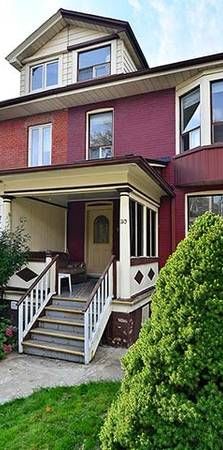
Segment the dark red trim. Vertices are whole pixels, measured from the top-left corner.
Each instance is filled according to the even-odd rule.
[[[119,39],[119,37],[117,33],[112,33],[112,34],[95,39],[90,40],[79,44],[73,45],[68,46],[67,49],[69,51],[79,50],[90,46],[95,45],[109,41],[117,39]]]
[[[139,265],[143,265],[151,263],[159,262],[159,257],[132,257],[130,260],[130,265],[133,266]]]
[[[146,289],[131,296],[131,299],[135,299],[140,296],[146,294],[155,290],[155,286],[152,286]]]
[[[223,150],[223,142],[219,143],[213,143],[208,145],[200,146],[197,147],[193,149],[184,151],[184,152],[179,154],[173,157],[175,158],[172,159],[177,159],[188,156],[188,155],[196,153],[201,151],[210,149],[215,148],[222,148]]]
[[[100,160],[88,160],[76,162],[75,164],[67,164],[47,166],[35,167],[31,167],[1,170],[0,172],[0,176],[4,176],[23,173],[21,174],[29,173],[42,172],[65,169],[88,167],[117,165],[120,164],[136,164],[146,173],[161,187],[165,190],[168,195],[173,196],[174,193],[170,185],[160,176],[158,172],[151,167],[148,163],[146,159],[140,156],[126,156],[124,157],[109,158]]]
[[[33,251],[29,252],[29,261],[36,262],[45,262],[46,258],[46,252],[44,251]]]

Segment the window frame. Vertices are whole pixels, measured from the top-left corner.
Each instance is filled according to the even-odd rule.
[[[112,73],[112,45],[109,41],[109,43],[97,46],[84,49],[77,52],[77,62],[76,73],[77,71],[76,78],[77,82],[82,82],[86,81],[86,82],[91,80],[98,79],[102,78],[106,76],[110,76]],[[80,55],[84,53],[91,52],[92,50],[92,52],[99,49],[105,48],[108,47],[109,47],[110,51],[110,60],[109,62],[110,66],[110,70],[108,75],[104,75],[97,77],[98,76],[93,76],[93,77],[86,80],[79,80],[79,70],[80,72],[79,65]],[[93,66],[89,66],[84,69],[88,69],[92,68],[94,73],[94,68],[103,64],[104,63],[100,64],[94,64]]]
[[[194,128],[186,133],[182,133],[183,110],[182,105],[183,98],[198,90],[199,89],[200,98],[200,102],[199,104],[201,110],[201,88],[200,84],[196,85],[196,86],[179,96],[179,136],[180,140],[179,144],[180,154],[184,154],[185,153],[201,146],[201,111],[200,114],[200,126],[198,126]],[[200,143],[199,145],[195,147],[189,148],[186,150],[183,149],[183,136],[188,135],[190,140],[190,131],[200,130]]]
[[[215,142],[214,139],[214,124],[222,124],[223,126],[223,121],[213,122],[213,105],[212,92],[212,88],[213,84],[222,82],[223,84],[223,78],[218,78],[220,79],[211,80],[210,83],[210,118],[211,124],[210,122],[211,132],[211,144],[222,144],[223,146],[223,140]]]
[[[158,209],[147,203],[146,204],[133,196],[130,196],[130,202],[129,206],[130,212],[130,259],[147,257],[146,258],[158,258]],[[142,227],[141,232],[142,240],[141,244],[142,254],[138,255],[138,216],[138,205],[142,206]],[[131,203],[135,203],[134,212],[135,212],[134,217],[135,230],[134,235],[134,243],[135,255],[132,255],[132,247],[131,224]],[[154,219],[154,227],[150,227],[150,233],[149,240],[147,235],[148,227],[148,214],[150,218],[150,224],[152,224],[152,216]],[[148,255],[148,246],[150,250]]]
[[[60,86],[61,82],[61,61],[59,57],[56,57],[56,58],[44,60],[39,62],[35,64],[30,64],[28,68],[28,73],[29,71],[28,77],[29,83],[29,92],[35,93],[36,92],[40,92],[46,90],[52,89],[57,87]],[[46,85],[47,77],[47,72],[46,68],[48,64],[54,63],[57,62],[58,66],[58,83],[53,85],[48,86]],[[42,67],[44,68],[42,76],[43,85],[41,88],[35,89],[32,88],[32,70],[38,67]]]
[[[189,197],[200,197],[215,196],[219,196],[217,195],[223,196],[223,190],[214,190],[210,191],[203,191],[189,192],[185,194],[185,235],[186,237],[189,231]]]
[[[28,167],[37,167],[50,166],[52,163],[52,123],[50,122],[48,123],[34,125],[30,125],[28,128]],[[41,138],[38,150],[38,154],[39,152],[39,148],[42,147],[43,135],[43,129],[47,127],[50,127],[50,160],[49,164],[43,164],[43,152],[41,152],[41,159],[39,154],[38,155],[38,164],[39,165],[35,166],[31,164],[32,154],[32,131],[33,129],[37,129],[42,130],[41,133]],[[41,160],[41,163],[39,163],[40,161]]]
[[[106,113],[111,112],[112,114],[112,144],[111,146],[112,154],[110,158],[114,157],[114,108],[102,108],[104,109],[100,109],[89,111],[86,114],[86,160],[94,160],[89,157],[90,155],[89,151],[90,149],[90,145],[89,147],[90,141],[90,116],[93,115]],[[107,159],[105,158],[98,158],[101,159]]]

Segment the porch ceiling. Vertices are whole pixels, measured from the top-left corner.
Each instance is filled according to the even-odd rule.
[[[27,197],[29,196],[41,198],[57,198],[59,203],[63,205],[71,199],[95,198],[96,194],[102,198],[113,198],[118,195],[119,189],[126,187],[137,191],[148,197],[158,203],[160,202],[160,197],[164,195],[173,195],[171,188],[149,164],[142,157],[125,157],[94,162],[92,161],[87,161],[71,166],[56,166],[37,168],[31,168],[2,171],[0,173],[0,195],[9,195],[19,197]]]

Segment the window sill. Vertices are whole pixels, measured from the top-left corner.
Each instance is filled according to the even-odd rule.
[[[130,265],[132,266],[141,265],[145,265],[147,264],[159,262],[159,257],[146,257],[142,256],[140,257],[131,257],[130,261]]]

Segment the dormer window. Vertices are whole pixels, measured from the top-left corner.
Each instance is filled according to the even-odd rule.
[[[31,66],[30,73],[30,90],[33,91],[37,91],[57,86],[58,84],[58,64],[59,66],[58,60],[54,60],[48,62],[39,64],[32,67]]]
[[[77,76],[78,81],[84,81],[106,76],[111,74],[111,45],[107,45],[107,46],[96,48],[78,53],[78,78]]]

